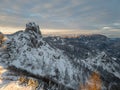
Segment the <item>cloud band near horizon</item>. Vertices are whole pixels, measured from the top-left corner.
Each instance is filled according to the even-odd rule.
[[[58,30],[62,29],[69,30],[88,30],[88,32],[92,32],[94,30],[104,33],[109,32],[112,36],[113,32],[116,36],[116,32],[118,36],[120,33],[120,14],[119,9],[120,11],[120,4],[119,6],[120,0],[43,0],[26,0],[22,1],[18,0],[1,0],[0,7],[0,27],[12,27],[14,28],[21,27],[21,28],[25,26],[25,22],[26,23],[30,21],[33,21],[40,25],[41,28],[54,29]]]

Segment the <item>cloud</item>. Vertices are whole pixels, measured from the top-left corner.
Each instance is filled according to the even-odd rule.
[[[55,29],[65,29],[90,30],[98,30],[103,29],[101,30],[112,29],[119,29],[120,27],[120,11],[119,13],[120,4],[119,6],[120,0],[78,0],[26,0],[22,1],[18,0],[1,0],[0,7],[0,26],[8,26],[13,27],[24,26],[25,23],[29,21],[34,21],[38,23],[42,28]],[[107,28],[110,27],[112,28]]]
[[[114,23],[115,26],[120,26],[120,23]]]
[[[104,27],[101,29],[105,30],[109,30],[113,28],[109,27]]]

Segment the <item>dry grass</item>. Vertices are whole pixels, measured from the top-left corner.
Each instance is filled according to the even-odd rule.
[[[39,82],[38,81],[31,78],[27,78],[22,76],[22,78],[21,76],[18,80],[20,84],[25,84],[30,87],[31,87],[35,90],[37,90],[35,89],[39,86]]]
[[[97,73],[96,72],[92,73],[92,74],[89,78],[87,82],[83,85],[80,85],[80,89],[78,90],[101,90],[101,82],[100,75]]]

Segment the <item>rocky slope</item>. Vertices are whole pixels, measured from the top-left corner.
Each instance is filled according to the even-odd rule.
[[[108,38],[105,36],[97,34],[98,35],[90,35],[84,36],[86,35],[76,37],[74,38],[70,38],[52,37],[45,37],[44,40],[50,43],[54,44],[54,46],[64,51],[65,55],[66,53],[72,60],[73,58],[72,63],[78,67],[83,68],[84,68],[83,66],[81,67],[78,65],[83,65],[91,71],[94,71],[99,72],[100,75],[103,83],[103,88],[105,84],[106,89],[110,90],[119,90],[120,87],[118,87],[120,84],[120,47],[120,39],[118,38]],[[109,85],[109,89],[108,88]],[[114,89],[113,88],[114,86]]]
[[[0,54],[0,62],[3,63],[9,67],[13,67],[11,68],[18,71],[22,71],[38,79],[38,80],[42,79],[43,81],[41,82],[46,83],[46,80],[53,83],[49,86],[48,84],[49,90],[62,90],[64,86],[65,90],[75,90],[79,88],[79,87],[87,82],[91,74],[95,72],[100,75],[101,82],[101,86],[100,86],[102,90],[113,90],[119,90],[120,80],[120,54],[119,49],[120,51],[119,45],[120,47],[119,39],[110,39],[102,35],[83,36],[75,38],[71,38],[49,37],[44,37],[42,36],[38,25],[37,25],[33,22],[26,24],[26,28],[24,31],[20,31],[15,33],[11,35],[7,35],[7,40],[2,44]],[[50,89],[55,85],[54,89]]]

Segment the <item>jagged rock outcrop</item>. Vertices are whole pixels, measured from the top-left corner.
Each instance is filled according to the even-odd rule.
[[[41,35],[41,32],[39,28],[39,25],[36,25],[35,22],[30,22],[26,24],[26,27],[25,31],[27,32],[28,31],[32,31],[36,32],[36,33]]]
[[[77,88],[79,82],[75,83],[73,76],[76,71],[77,74],[77,71],[73,70],[74,68],[69,60],[69,57],[66,55],[64,55],[63,51],[54,47],[50,45],[45,41],[43,39],[41,36],[41,35],[38,30],[37,25],[33,23],[30,23],[26,25],[26,27],[25,31],[19,32],[19,33],[8,36],[8,40],[3,44],[6,44],[7,46],[6,50],[4,52],[8,54],[9,56],[9,58],[3,57],[4,54],[3,53],[1,58],[0,56],[0,60],[4,61],[7,65],[11,66],[15,66],[16,68],[20,68],[20,69],[28,71],[28,72],[38,76],[47,78],[47,79],[52,81],[56,83],[66,87],[69,87],[73,89]],[[66,77],[68,76],[70,78],[70,82],[66,81],[69,79]],[[67,76],[65,74],[67,73]],[[70,86],[72,85],[73,87]]]

